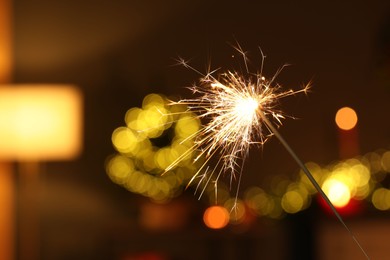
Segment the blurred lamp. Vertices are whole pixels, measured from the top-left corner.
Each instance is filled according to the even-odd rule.
[[[51,160],[71,160],[81,153],[82,126],[82,100],[81,93],[77,88],[67,85],[16,85],[0,87],[0,161],[19,161],[19,196],[18,245],[18,259],[23,260],[27,259],[31,260],[40,259],[39,217],[37,204],[39,204],[39,162]]]
[[[82,124],[82,118],[81,114],[82,106],[82,101],[81,94],[76,87],[65,85],[14,85],[12,86],[0,88],[0,160],[30,161],[73,159],[81,152]]]

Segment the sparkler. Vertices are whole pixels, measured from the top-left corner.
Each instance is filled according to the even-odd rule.
[[[200,97],[172,102],[172,104],[184,104],[188,106],[190,111],[198,114],[199,118],[207,121],[203,128],[187,138],[194,140],[194,145],[170,165],[165,171],[169,171],[194,150],[200,151],[195,161],[204,156],[205,162],[194,175],[188,185],[192,183],[195,179],[200,178],[200,182],[205,181],[207,186],[213,178],[214,185],[217,186],[218,181],[222,175],[226,174],[230,175],[230,184],[234,179],[238,179],[236,193],[237,198],[242,175],[242,167],[251,145],[262,146],[269,137],[275,135],[306,175],[321,196],[329,206],[337,218],[348,232],[365,257],[369,259],[367,254],[334,206],[307,168],[288,144],[276,128],[282,124],[281,120],[287,116],[277,108],[278,102],[282,98],[302,92],[306,93],[310,87],[310,84],[305,85],[302,89],[281,91],[281,86],[274,81],[283,67],[270,79],[266,79],[263,75],[263,66],[265,57],[260,49],[262,57],[260,71],[252,74],[248,68],[246,54],[238,43],[235,48],[243,57],[245,68],[245,72],[241,74],[236,71],[227,71],[219,73],[219,70],[209,71],[205,74],[192,67],[183,58],[177,61],[187,68],[191,69],[201,75],[199,85],[194,85],[189,89]],[[210,170],[208,164],[212,157],[218,157],[215,167]],[[205,187],[200,194],[202,197]]]
[[[205,75],[188,65],[182,58],[179,62],[186,67],[191,69],[202,75],[199,86],[195,85],[190,88],[194,94],[199,94],[199,98],[180,100],[171,104],[185,104],[191,112],[198,114],[199,118],[209,121],[202,129],[187,138],[194,139],[194,146],[188,152],[197,149],[201,151],[195,161],[204,156],[207,160],[192,178],[190,184],[198,177],[206,179],[207,174],[201,174],[208,172],[205,168],[209,159],[220,155],[215,167],[206,180],[207,184],[217,170],[214,182],[216,186],[223,173],[230,176],[231,182],[238,177],[238,184],[242,175],[242,165],[238,161],[244,162],[251,145],[263,145],[274,132],[264,122],[263,117],[271,116],[278,126],[282,124],[281,119],[286,118],[282,112],[276,109],[279,99],[302,92],[307,92],[309,85],[299,90],[280,91],[281,87],[273,82],[280,71],[269,81],[262,75],[262,71],[255,74],[247,73],[246,77],[234,71],[227,71],[214,76],[218,70],[209,72]],[[165,170],[169,171],[188,154],[183,154]]]

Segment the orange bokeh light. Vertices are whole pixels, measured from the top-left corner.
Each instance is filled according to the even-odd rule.
[[[212,229],[219,229],[223,228],[228,224],[229,220],[229,214],[227,210],[223,207],[219,206],[211,206],[206,209],[203,216],[203,220],[206,226]]]
[[[356,112],[351,108],[349,107],[343,107],[337,111],[335,118],[335,121],[338,127],[343,130],[350,130],[354,128],[356,126],[358,119]]]

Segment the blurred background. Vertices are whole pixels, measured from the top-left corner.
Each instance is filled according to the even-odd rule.
[[[68,133],[75,130],[77,137],[54,137],[54,139],[70,138],[43,157],[34,157],[49,139],[34,145],[28,145],[34,156],[4,155],[1,160],[2,224],[0,258],[5,259],[300,259],[365,259],[347,232],[326,208],[303,176],[295,162],[274,137],[262,149],[252,149],[245,164],[239,196],[240,212],[229,216],[229,195],[225,195],[218,204],[221,208],[211,208],[215,203],[208,191],[199,200],[192,187],[184,191],[186,184],[175,179],[176,186],[174,195],[162,198],[141,190],[139,181],[134,188],[123,184],[123,168],[114,167],[113,158],[127,162],[137,157],[138,152],[132,155],[115,146],[114,131],[124,130],[127,110],[137,107],[146,110],[145,96],[154,93],[173,98],[188,98],[192,93],[185,88],[198,80],[199,75],[180,66],[173,66],[178,56],[189,59],[192,66],[204,72],[210,59],[213,68],[230,68],[238,62],[231,57],[237,54],[231,46],[237,40],[248,53],[254,72],[261,64],[260,47],[267,56],[263,73],[270,78],[284,64],[289,64],[276,79],[283,87],[297,89],[311,81],[313,86],[308,96],[298,95],[281,101],[281,109],[298,120],[285,119],[280,131],[299,156],[314,173],[322,186],[336,191],[335,204],[340,196],[345,200],[337,205],[344,218],[372,259],[385,259],[390,231],[389,209],[390,205],[389,177],[390,167],[390,120],[390,5],[388,1],[321,2],[305,1],[137,1],[2,0],[1,79],[5,89],[43,86],[60,89],[64,86],[76,86],[78,112],[70,118],[78,118],[76,130],[69,124],[62,127]],[[357,116],[357,124],[350,129],[340,129],[335,122],[336,112],[343,107],[353,108]],[[76,138],[79,142],[68,156],[50,157]],[[162,136],[162,141],[154,140],[153,144],[162,148],[171,142]],[[39,122],[22,123],[22,128],[30,132]],[[142,176],[149,176],[146,168],[133,165]],[[229,182],[221,186],[221,194],[229,193]],[[0,147],[4,146],[6,137],[2,136]]]

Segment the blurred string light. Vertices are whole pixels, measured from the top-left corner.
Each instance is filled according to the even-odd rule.
[[[182,113],[188,109],[182,105],[168,105],[168,101],[161,95],[151,94],[144,98],[142,108],[132,108],[128,110],[125,116],[126,125],[116,128],[112,135],[112,142],[118,153],[108,157],[106,164],[106,171],[113,182],[123,186],[130,191],[150,198],[157,201],[165,201],[180,194],[182,190],[202,164],[201,159],[194,163],[195,152],[188,154],[188,158],[182,161],[172,170],[163,174],[166,168],[193,145],[190,136],[200,129],[200,122],[192,113]],[[379,150],[346,160],[338,161],[324,166],[311,162],[305,164],[335,206],[340,209],[347,207],[352,200],[364,203],[372,203],[373,207],[382,211],[390,210],[390,186],[386,186],[389,179],[390,169],[390,150]],[[295,214],[308,208],[317,194],[316,190],[302,171],[293,178],[274,176],[269,183],[269,187],[264,188],[253,186],[246,189],[242,200],[230,196],[230,188],[222,183],[217,186],[217,190],[213,187],[206,188],[205,193],[209,198],[210,204],[224,208],[228,213],[227,221],[233,224],[240,224],[249,213],[261,217],[279,219],[288,214]]]
[[[112,141],[114,148],[119,152],[109,157],[106,163],[106,171],[113,182],[123,186],[131,192],[140,194],[158,201],[164,201],[180,194],[181,188],[186,185],[193,174],[199,166],[193,162],[194,153],[189,153],[175,168],[168,172],[164,173],[164,170],[193,145],[193,141],[187,138],[199,130],[200,124],[193,114],[185,112],[187,107],[180,105],[167,105],[167,101],[163,96],[156,94],[149,94],[143,99],[142,108],[132,108],[128,110],[125,116],[125,126],[121,126],[115,129],[112,134]]]
[[[385,181],[390,173],[390,151],[381,150],[376,152],[372,152],[365,155],[350,159],[336,162],[323,167],[315,163],[311,162],[306,164],[333,204],[338,208],[348,207],[352,200],[362,202],[371,202],[374,207],[379,210],[390,210],[390,189],[385,187]],[[259,216],[265,216],[273,218],[275,216],[279,217],[287,213],[293,214],[301,211],[310,206],[313,195],[317,194],[304,173],[300,172],[296,178],[291,180],[284,179],[284,183],[275,189],[275,187],[268,192],[258,187],[253,187],[247,190],[245,200],[249,208]],[[282,215],[272,214],[274,208],[279,206],[283,209]],[[279,178],[278,183],[283,183]]]
[[[372,203],[373,207],[381,211],[390,210],[390,187],[385,187],[386,180],[390,177],[390,151],[384,150],[377,150],[379,151],[367,153],[366,155],[335,162],[328,165],[322,166],[313,162],[305,163],[323,189],[335,207],[339,209],[342,214],[348,214],[347,210],[350,205],[356,207],[356,203]],[[301,171],[293,178],[274,176],[269,183],[269,187],[263,188],[257,186],[253,186],[246,189],[243,200],[238,200],[235,206],[232,202],[236,199],[229,196],[228,188],[220,184],[218,192],[218,204],[224,207],[230,213],[228,221],[232,224],[238,224],[242,222],[248,214],[254,214],[259,217],[265,217],[273,219],[280,219],[286,216],[286,214],[294,214],[302,211],[308,208],[313,201],[313,197],[317,196],[317,192],[304,173]],[[211,202],[215,195],[215,191],[211,189],[208,192]],[[356,212],[352,208],[351,212]]]

